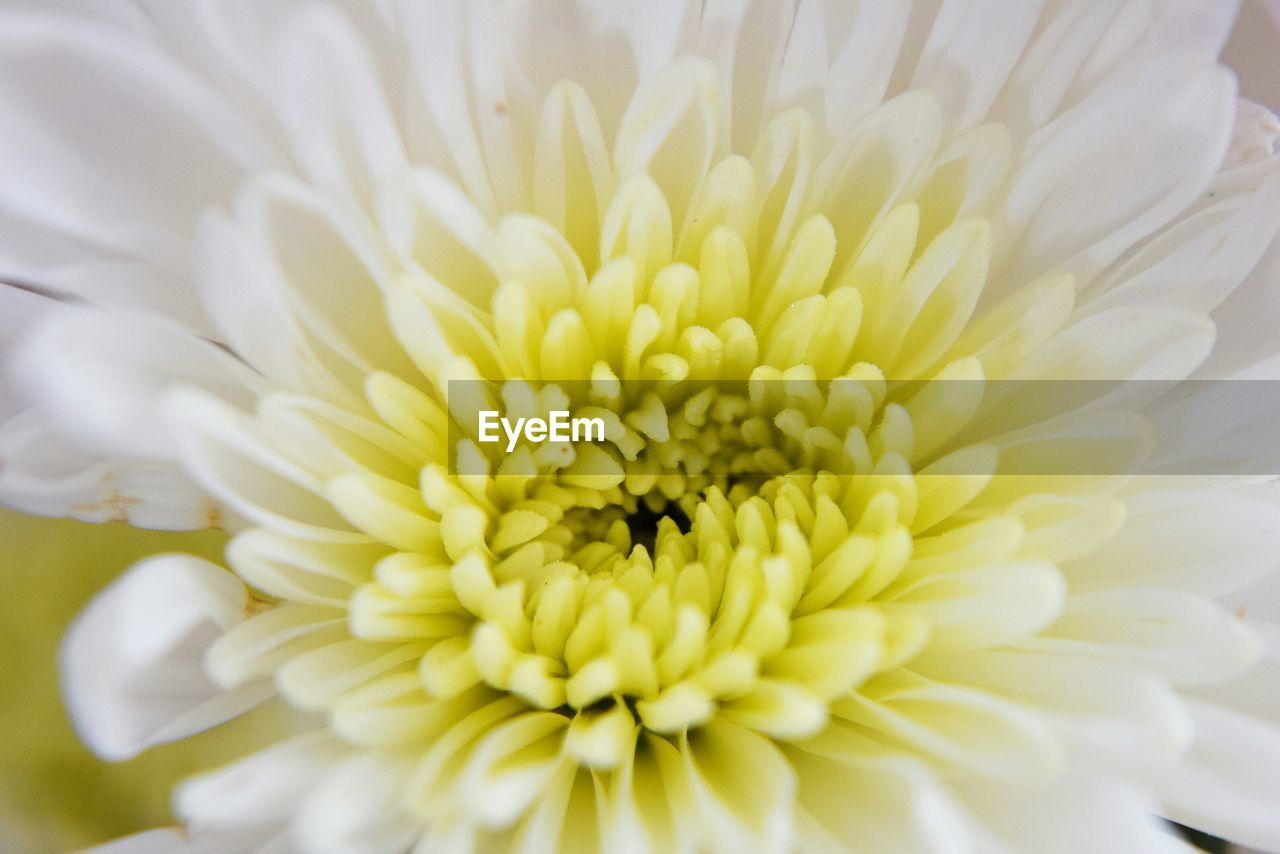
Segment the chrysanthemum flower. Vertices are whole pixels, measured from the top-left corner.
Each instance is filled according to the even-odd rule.
[[[1244,283],[1280,226],[1276,117],[1236,97],[1234,77],[1216,61],[1236,10],[1227,2],[660,3],[247,2],[10,4],[0,19],[0,253],[15,287],[0,292],[20,339],[9,344],[0,496],[27,511],[162,528],[226,528],[226,568],[181,554],[137,564],[92,603],[65,640],[65,696],[84,740],[114,759],[212,726],[276,695],[299,711],[296,736],[181,785],[174,802],[183,828],[140,835],[112,851],[1168,851],[1180,846],[1160,816],[1258,846],[1280,847],[1280,731],[1273,729],[1278,624],[1268,622],[1267,578],[1280,550],[1280,496],[1262,479],[999,476],[1003,458],[1037,453],[1025,434],[956,445],[975,394],[990,380],[1173,378],[1238,372],[1276,352],[1273,337],[1251,329],[1266,283]],[[482,381],[494,409],[519,416],[564,409],[605,419],[608,442],[506,448],[478,443],[457,401]]]

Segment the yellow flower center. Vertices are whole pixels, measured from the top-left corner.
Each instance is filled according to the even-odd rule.
[[[941,170],[912,202],[878,211],[861,203],[882,193],[872,151],[854,170],[817,176],[807,146],[811,118],[793,112],[775,119],[755,157],[728,156],[677,199],[655,163],[610,192],[571,151],[547,169],[561,215],[507,214],[483,248],[391,208],[410,262],[387,290],[387,321],[424,382],[406,372],[371,372],[355,408],[272,394],[260,401],[258,421],[279,454],[309,461],[327,505],[300,498],[310,520],[296,537],[287,524],[251,529],[234,539],[227,557],[244,579],[286,600],[218,641],[208,659],[215,678],[229,684],[270,673],[293,704],[328,711],[334,731],[350,742],[371,747],[418,746],[406,803],[429,819],[455,801],[450,786],[513,786],[524,794],[503,801],[519,811],[567,756],[578,767],[625,772],[639,755],[697,739],[720,719],[778,740],[835,739],[831,750],[852,750],[875,707],[857,700],[910,689],[901,665],[935,642],[959,649],[991,641],[974,622],[933,619],[971,588],[948,572],[1010,560],[1019,547],[1024,526],[1017,520],[960,514],[991,481],[997,454],[987,446],[951,447],[990,373],[1004,373],[1067,317],[1073,287],[1065,276],[1022,290],[1051,310],[1038,314],[999,304],[970,324],[990,264],[990,226],[981,218],[957,216],[966,176]],[[578,442],[479,441],[481,410],[513,421],[561,412],[603,422],[606,438]],[[1011,620],[1021,632],[1043,624],[1061,603],[1061,580],[1051,565],[1028,562],[1016,569],[1033,607]],[[443,267],[455,276],[448,287],[424,271]]]
[[[337,478],[331,495],[342,514],[399,551],[382,560],[350,604],[355,636],[378,641],[428,642],[418,675],[429,694],[452,698],[481,682],[567,716],[588,762],[613,766],[630,750],[634,720],[656,733],[679,733],[717,714],[781,739],[809,736],[826,724],[829,703],[877,672],[897,665],[920,649],[929,627],[921,617],[886,606],[912,552],[911,529],[928,529],[987,481],[961,475],[923,495],[911,466],[941,444],[937,426],[916,426],[910,400],[894,401],[884,369],[910,376],[938,365],[981,289],[989,252],[985,222],[962,220],[919,248],[919,209],[911,204],[892,211],[859,247],[841,247],[831,220],[815,213],[769,251],[748,227],[760,220],[750,163],[732,156],[713,170],[678,247],[673,246],[671,208],[656,184],[645,176],[622,188],[604,218],[600,266],[589,276],[558,233],[532,217],[512,217],[500,229],[505,278],[492,296],[491,323],[460,323],[460,314],[410,291],[391,301],[391,317],[421,366],[449,398],[448,406],[387,374],[371,378],[368,399],[388,425],[432,449],[417,486],[359,472]],[[488,445],[475,441],[476,407],[492,407],[513,419],[564,410],[607,423],[604,443]],[[981,377],[977,363],[961,361],[948,372],[954,377]]]

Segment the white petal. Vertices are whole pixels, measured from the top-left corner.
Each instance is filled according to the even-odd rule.
[[[799,783],[797,799],[799,831],[812,850],[828,852],[849,851],[940,852],[955,854],[973,851],[972,824],[939,781],[923,765],[905,757],[830,758],[800,749],[787,749]]]
[[[1011,282],[1026,281],[1051,270],[1068,270],[1084,284],[1130,246],[1164,224],[1202,193],[1219,167],[1230,138],[1235,101],[1234,82],[1224,70],[1204,71],[1185,56],[1173,53],[1143,66],[1133,76],[1117,76],[1091,98],[1033,136],[996,222],[997,244],[1009,248],[994,268]]]
[[[199,80],[140,39],[123,38],[120,30],[63,18],[34,16],[6,12],[0,31],[0,118],[7,129],[0,143],[0,168],[9,177],[0,193],[0,204],[44,223],[62,228],[82,238],[181,265],[195,213],[201,206],[226,198],[246,166],[270,163],[267,146]]]
[[[211,527],[233,529],[242,523],[229,510],[198,487],[177,465],[165,461],[107,458],[85,452],[58,439],[51,427],[33,411],[27,411],[0,425],[0,502],[28,513],[59,517],[69,517],[91,522],[121,521],[137,527],[167,530],[191,530]]]
[[[339,609],[286,603],[255,615],[234,627],[219,638],[210,646],[205,657],[205,667],[216,684],[226,688],[249,684],[262,678],[274,676],[280,668],[301,653],[349,638],[346,611]]]
[[[787,35],[791,31],[796,4],[790,0],[783,2],[776,0],[720,0],[706,4],[698,34],[699,52],[715,61],[722,102],[722,123],[734,152],[750,153],[771,114],[780,70],[785,56]]]
[[[671,805],[683,803],[688,796],[678,750],[665,739],[641,732],[638,736],[637,747],[614,774],[610,802],[611,809],[602,838],[609,849],[632,854],[642,854],[651,850],[684,851],[694,849],[689,818]]]
[[[295,319],[287,328],[296,327],[305,332],[309,351],[323,358],[332,371],[356,389],[371,370],[408,370],[408,361],[391,340],[381,288],[393,264],[390,250],[382,236],[374,233],[374,226],[350,208],[326,202],[325,197],[300,182],[271,178],[249,185],[239,199],[238,212],[262,249],[268,267],[257,275],[257,287],[274,291]],[[252,334],[252,327],[235,336],[242,341]]]
[[[849,135],[834,146],[818,167],[815,176],[817,203],[813,206],[829,218],[837,234],[837,256],[833,269],[840,271],[845,261],[861,246],[865,236],[895,204],[907,197],[922,183],[939,146],[943,117],[936,97],[928,91],[913,91],[890,100],[872,111]]]
[[[1271,333],[1280,321],[1280,289],[1273,284],[1280,279],[1280,239],[1273,242],[1248,278],[1215,311],[1213,316],[1221,331],[1220,341],[1197,375],[1212,379],[1218,378],[1272,380],[1280,379],[1276,342]]]
[[[280,76],[277,101],[281,106],[281,120],[290,134],[295,151],[310,177],[321,186],[348,186],[367,197],[381,177],[406,167],[407,160],[401,137],[373,67],[374,59],[353,32],[352,23],[334,6],[310,6],[291,17],[279,49]]]
[[[704,60],[682,59],[663,69],[639,87],[621,122],[613,154],[620,184],[640,174],[646,174],[657,182],[670,206],[677,233],[682,230],[688,210],[713,162],[719,142],[718,86],[713,66]]]
[[[532,154],[530,114],[514,109],[514,88],[507,73],[501,22],[504,8],[497,4],[469,3],[466,8],[470,20],[463,33],[468,60],[464,72],[473,90],[476,123],[488,174],[501,208],[507,211],[529,209],[530,199]]]
[[[838,33],[842,36],[833,47],[833,57],[825,90],[827,129],[830,138],[840,139],[884,97],[908,22],[909,5],[899,3],[865,3],[854,4],[835,2],[827,4],[828,19],[825,27],[830,40]],[[840,17],[852,15],[853,19],[843,26],[838,22]]]
[[[790,245],[801,216],[807,213],[803,206],[814,185],[817,156],[814,123],[805,113],[793,111],[776,117],[768,124],[751,156],[759,184],[759,196],[762,202],[757,233],[761,240],[760,250],[780,263]]]
[[[1275,726],[1280,726],[1280,621],[1239,617],[1241,623],[1262,640],[1262,657],[1252,669],[1239,678],[1225,684],[1217,684],[1194,691],[1195,695],[1220,705],[1251,716]],[[1238,613],[1248,614],[1252,609],[1242,605]]]
[[[874,678],[833,708],[834,716],[880,734],[895,752],[900,744],[934,764],[963,773],[1040,780],[1062,772],[1067,756],[1045,720],[1025,707],[985,691],[925,679],[905,672],[893,672]]]
[[[568,724],[567,719],[554,713],[533,712],[511,718],[490,729],[469,749],[470,755],[455,787],[463,800],[474,802],[469,811],[474,820],[481,825],[496,828],[512,826],[528,809],[530,804],[542,796],[562,762],[560,754]]]
[[[512,0],[505,4],[498,21],[499,50],[503,53],[512,102],[502,104],[505,111],[514,107],[526,116],[534,116],[549,91],[561,81],[575,80],[602,95],[610,91],[626,91],[633,82],[614,77],[628,72],[621,62],[610,65],[600,61],[600,45],[586,34],[588,7],[573,0]],[[435,119],[424,110],[412,120],[410,135],[419,144],[415,156],[429,145],[442,152],[439,162],[449,159],[442,134],[435,126]],[[559,49],[560,39],[568,37],[580,48],[571,52]],[[413,158],[416,162],[429,162],[420,155]],[[620,111],[621,106],[615,94],[612,100]],[[419,85],[427,81],[427,75],[419,78]],[[615,81],[622,89],[614,89]]]
[[[1066,588],[1061,576],[1051,564],[1028,561],[990,566],[964,572],[939,574],[912,584],[887,607],[923,616],[931,626],[930,642],[940,649],[977,649],[1005,644],[1038,631],[1057,617],[1063,604]]]
[[[956,787],[957,796],[1008,850],[1055,854],[1078,854],[1085,851],[1101,854],[1189,854],[1193,850],[1155,815],[1155,799],[1138,787],[1115,779],[1076,772],[1044,787],[1015,787],[970,784]]]
[[[421,830],[421,824],[399,808],[409,770],[409,761],[401,759],[392,760],[367,751],[330,770],[308,797],[293,819],[292,836],[307,854],[398,854],[408,849]]]
[[[338,514],[326,497],[326,484],[320,476],[297,465],[274,445],[255,421],[215,397],[190,389],[170,393],[165,404],[168,417],[172,420],[184,467],[200,484],[248,519],[281,532],[307,539],[335,542],[365,542],[368,538],[357,532]]]
[[[978,123],[1004,85],[1010,71],[1020,56],[1038,18],[1042,2],[994,3],[973,3],[966,0],[945,0],[938,10],[911,83],[913,88],[929,88],[939,97],[949,128],[963,130]]]
[[[1161,767],[1179,757],[1191,738],[1191,720],[1175,692],[1162,681],[1147,674],[1101,661],[1027,652],[985,651],[964,654],[931,656],[915,661],[911,668],[938,680],[973,685],[1029,707],[1051,723],[1069,748],[1074,759],[1088,764],[1128,770]]]
[[[1078,656],[1094,655],[1160,674],[1176,686],[1217,683],[1236,678],[1254,666],[1261,652],[1261,640],[1244,626],[1237,617],[1204,598],[1166,589],[1119,589],[1077,594],[1069,598],[1061,616],[1039,636],[1024,641],[1023,648],[1061,652]]]
[[[1274,240],[1249,275],[1214,312],[1213,316],[1221,331],[1221,341],[1200,373],[1207,378],[1218,378],[1249,371],[1249,377],[1264,378],[1280,376],[1274,365],[1265,365],[1276,356],[1275,342],[1269,332],[1280,319],[1280,290],[1273,285],[1280,279],[1280,240]],[[1242,196],[1261,202],[1280,170],[1280,119],[1262,107],[1241,100],[1239,107],[1233,149],[1214,189],[1216,195],[1232,198]],[[1250,238],[1267,225],[1265,219],[1247,228]]]
[[[271,380],[275,387],[320,390],[340,384],[314,367],[316,360],[285,300],[266,247],[258,242],[248,226],[214,211],[203,214],[198,227],[196,254],[197,281],[201,303],[219,337],[243,360]]]
[[[191,836],[181,828],[164,828],[146,831],[83,850],[78,854],[267,854],[268,850],[280,854],[285,854],[271,847],[272,839],[259,833],[239,833]]]
[[[71,628],[61,649],[63,691],[75,728],[94,752],[107,759],[126,759],[150,746],[181,738],[219,724],[269,697],[271,688],[260,683],[223,693],[207,678],[202,664],[206,648],[227,629],[244,619],[248,596],[244,586],[231,572],[191,556],[161,555],[136,564],[90,603]]]
[[[1008,123],[1015,139],[1024,140],[1027,134],[1103,90],[1125,86],[1121,79],[1155,59],[1180,52],[1187,64],[1205,68],[1214,62],[1229,31],[1238,3],[1231,0],[1207,3],[1152,3],[1140,0],[1099,3],[1095,0],[1070,0],[1052,4],[993,112],[993,117]]]
[[[427,648],[426,644],[414,643],[380,644],[357,639],[349,639],[311,650],[297,651],[277,672],[276,683],[281,694],[297,708],[321,710],[331,707],[346,693],[391,672],[402,672],[420,661]]]
[[[103,310],[85,309],[60,311],[40,324],[20,345],[9,370],[27,398],[65,437],[91,451],[153,459],[172,457],[175,448],[161,412],[160,398],[175,386],[197,386],[241,406],[251,404],[259,379],[224,351],[163,318]]]
[[[618,38],[626,42],[633,57],[638,79],[645,79],[673,57],[691,50],[695,23],[702,13],[701,4],[690,0],[669,0],[642,8],[629,4],[600,4],[590,0],[576,0],[577,5],[590,9],[597,20],[599,32],[620,34]]]
[[[1280,572],[1275,571],[1277,562],[1273,545],[1270,552],[1260,551],[1252,556],[1255,572],[1250,574],[1252,583],[1236,585],[1229,589],[1217,590],[1220,602],[1242,618],[1262,620],[1280,624]],[[1265,534],[1254,541],[1265,541]]]
[[[673,805],[676,810],[695,812],[687,817],[704,827],[706,846],[726,850],[779,849],[790,834],[796,777],[780,750],[769,740],[756,733],[714,718],[710,723],[681,737],[680,745],[687,781],[694,798],[693,804]]]
[[[474,203],[489,216],[495,216],[501,211],[527,207],[527,168],[524,181],[514,179],[514,165],[519,157],[508,119],[510,106],[502,95],[503,85],[494,75],[494,69],[501,68],[501,60],[493,55],[496,40],[490,11],[478,4],[466,4],[451,0],[435,4],[403,3],[406,24],[416,33],[413,61],[417,91],[412,97],[424,99],[431,133],[437,136],[447,158]]]
[[[0,266],[6,281],[25,281],[33,284],[38,278],[33,272],[60,265],[82,263],[101,255],[102,247],[76,239],[58,228],[37,223],[22,213],[0,209],[0,229],[6,237],[0,247]]]
[[[371,366],[347,345],[319,311],[289,287],[278,253],[283,249],[273,244],[274,230],[267,212],[274,207],[286,207],[291,198],[306,197],[306,208],[315,203],[294,181],[274,177],[250,182],[238,196],[235,219],[207,210],[199,222],[196,265],[201,302],[222,342],[277,387],[306,391],[336,402],[358,405],[364,377]],[[285,228],[285,254],[296,257],[296,248],[316,236],[292,234]],[[343,247],[326,247],[341,259],[349,255]],[[378,305],[378,298],[363,301],[366,311]]]
[[[1267,488],[1236,492],[1184,491],[1155,491],[1126,498],[1129,517],[1117,536],[1091,554],[1062,567],[1074,591],[1119,587],[1158,586],[1215,596],[1226,594],[1259,580],[1280,565],[1280,504]]]
[[[1033,130],[1044,125],[1056,115],[1089,58],[1109,34],[1113,40],[1117,31],[1123,33],[1129,21],[1134,19],[1134,26],[1141,22],[1145,11],[1144,4],[1099,3],[1092,0],[1077,0],[1063,4],[1042,23],[1010,78],[993,111],[993,117],[1006,123],[1015,139],[1022,140]]]
[[[122,33],[145,33],[148,22],[141,9],[133,6],[119,6],[105,7],[99,4],[87,3],[82,0],[11,0],[6,5],[14,10],[37,11],[43,14],[52,14],[65,17],[69,20],[98,22],[119,28]]]
[[[344,607],[357,586],[371,579],[373,562],[387,554],[387,548],[381,545],[342,547],[332,543],[316,544],[279,536],[261,527],[240,534],[229,543],[225,552],[227,561],[248,584],[269,594],[293,602],[334,607]]]
[[[1165,815],[1180,822],[1241,844],[1267,850],[1280,850],[1280,810],[1275,809],[1275,797],[1280,788],[1280,730],[1245,715],[1202,702],[1192,700],[1189,704],[1194,720],[1195,738],[1189,755],[1182,766],[1161,777],[1158,788]]]
[[[534,211],[558,231],[572,246],[586,269],[596,268],[600,224],[614,189],[613,165],[610,159],[597,113],[584,88],[575,82],[566,82],[555,87],[547,97],[541,109],[535,144],[533,188]]]
[[[610,138],[635,86],[677,55],[693,52],[703,4],[686,0],[643,4],[595,2],[591,0],[515,0],[501,9],[506,41],[503,53],[515,67],[512,84],[535,110],[552,86],[562,80],[574,80],[586,88]],[[573,50],[564,50],[565,43],[575,45]]]
[[[49,314],[65,308],[59,301],[35,292],[11,285],[0,284],[0,365],[9,365],[23,333]],[[0,424],[25,408],[25,404],[7,371],[0,372]]]
[[[921,228],[916,245],[925,246],[946,226],[956,219],[968,215],[985,216],[998,201],[1012,165],[1011,145],[1007,130],[1001,125],[990,124],[980,126],[960,136],[935,158],[929,178],[916,200],[921,207]],[[956,189],[957,182],[964,188],[960,193]]]
[[[1116,380],[1175,380],[1185,378],[1205,359],[1215,340],[1213,323],[1202,314],[1173,308],[1155,307],[1148,304],[1141,307],[1125,306],[1108,310],[1079,320],[1057,334],[1015,368],[1008,379],[1029,380]],[[1037,382],[1026,387],[1035,390]]]
[[[143,0],[136,6],[144,17],[143,26],[134,28],[160,41],[188,67],[201,73],[231,107],[277,141],[276,111],[268,102],[277,52],[275,48],[295,6],[286,2],[255,2],[249,0],[201,0],[180,4]]]
[[[185,257],[180,261],[122,255],[114,248],[78,237],[56,225],[44,224],[19,211],[5,210],[0,204],[0,280],[26,285],[61,300],[132,310],[151,309],[177,320],[203,335],[213,333],[188,285],[191,271]]]
[[[22,269],[21,280],[38,283],[41,289],[73,302],[81,302],[129,311],[146,311],[158,313],[177,321],[201,336],[211,337],[215,332],[193,295],[189,265],[184,261],[181,267],[138,258],[109,256],[102,257],[99,250],[92,259],[80,261],[74,260],[79,253],[73,246],[67,246],[57,264]],[[7,241],[14,239],[12,234],[6,234]]]
[[[231,831],[282,829],[289,824],[305,795],[350,755],[350,751],[328,733],[323,732],[292,738],[219,769],[204,773],[180,783],[174,794],[174,810],[197,835]]]
[[[474,305],[488,310],[498,283],[492,257],[497,237],[484,215],[460,188],[435,171],[417,170],[403,181],[387,188],[378,202],[382,228],[393,246],[405,260],[425,273],[426,286],[432,301],[446,307]]]
[[[592,851],[597,849],[598,829],[595,817],[600,809],[603,792],[589,771],[569,761],[563,761],[554,776],[543,789],[542,795],[525,815],[514,836],[514,842],[506,849],[521,854],[540,854],[551,851]]]
[[[1169,226],[1093,284],[1081,297],[1091,312],[1121,304],[1157,303],[1208,312],[1222,302],[1252,271],[1280,229],[1280,157],[1271,177],[1254,189],[1228,197]]]
[[[1229,35],[1240,4],[1239,0],[1222,0],[1222,2],[1161,3],[1154,8],[1144,1],[1123,6],[1092,50],[1067,99],[1069,105],[1082,100],[1095,91],[1116,86],[1123,75],[1161,57],[1180,54],[1188,67],[1194,65],[1203,68],[1214,64]]]

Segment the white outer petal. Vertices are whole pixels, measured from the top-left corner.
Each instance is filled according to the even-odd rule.
[[[931,769],[907,755],[868,755],[856,758],[826,757],[800,749],[790,749],[787,754],[798,771],[797,826],[806,850],[834,854],[848,850],[910,852],[921,854],[970,854],[975,851],[994,850],[984,832]]]
[[[246,169],[270,163],[272,155],[260,136],[191,73],[155,47],[116,28],[67,16],[41,16],[6,8],[0,27],[0,115],[7,130],[0,142],[0,165],[7,178],[0,192],[0,206],[99,245],[105,253],[123,252],[182,268],[196,209],[226,196]]]
[[[397,854],[407,850],[421,832],[423,826],[399,808],[399,800],[405,788],[410,763],[388,759],[369,751],[365,751],[337,767],[316,786],[295,816],[291,836],[306,854]]]
[[[248,834],[242,833],[192,836],[180,828],[159,828],[138,833],[83,850],[80,854],[292,854],[287,849],[278,847],[277,841],[257,833]]]
[[[700,19],[709,16],[700,3],[686,0],[646,3],[603,3],[590,0],[515,0],[502,9],[499,22],[503,44],[493,45],[489,35],[474,40],[490,52],[498,48],[509,67],[509,88],[528,115],[535,115],[549,90],[560,80],[571,79],[581,83],[587,90],[609,138],[636,84],[677,55],[692,52]],[[492,108],[478,91],[474,99],[481,109]],[[434,74],[430,85],[440,85],[442,78]],[[409,9],[425,8],[422,3],[410,2]],[[441,28],[441,37],[449,39],[454,35]],[[492,93],[495,81],[487,80],[487,87]]]
[[[1225,684],[1219,684],[1195,693],[1199,696],[1216,704],[1257,718],[1275,726],[1280,726],[1280,622],[1246,617],[1239,621],[1261,639],[1263,644],[1262,657],[1253,669],[1240,678]],[[1252,609],[1241,605],[1240,610],[1249,613]]]
[[[1192,850],[1155,816],[1156,803],[1146,790],[1116,778],[1094,776],[1076,771],[1043,788],[972,784],[956,784],[955,791],[980,822],[1013,851],[1041,854],[1076,854],[1087,851],[1093,854],[1187,854]]]
[[[1158,788],[1168,816],[1183,823],[1242,844],[1273,851],[1280,850],[1280,810],[1276,810],[1276,792],[1280,790],[1280,730],[1248,716],[1203,702],[1188,701],[1195,725],[1195,738],[1187,760],[1175,770],[1161,777]]]
[[[793,27],[796,4],[791,0],[714,0],[706,4],[699,26],[699,52],[715,62],[719,81],[722,115],[720,124],[733,151],[748,154],[773,113],[779,75],[787,50],[787,38]]]
[[[8,365],[11,360],[24,331],[51,313],[64,308],[62,304],[55,300],[22,288],[0,284],[0,365]],[[0,423],[22,411],[24,404],[17,390],[5,372],[0,372]]]
[[[999,245],[1007,247],[1003,257],[993,260],[993,269],[1013,283],[1027,281],[1051,269],[1072,272],[1083,285],[1127,249],[1176,217],[1207,188],[1223,159],[1229,143],[1235,104],[1234,80],[1223,69],[1200,69],[1193,57],[1172,52],[1114,79],[1097,93],[1034,134],[1028,142],[1025,161],[1011,181],[1008,197],[994,222]]]
[[[1280,368],[1273,331],[1280,318],[1280,239],[1273,238],[1247,276],[1214,311],[1212,316],[1220,331],[1220,342],[1200,373],[1204,378],[1237,377],[1244,379],[1273,379],[1280,375]],[[1241,100],[1237,115],[1237,126],[1228,160],[1215,183],[1222,184],[1217,197],[1250,194],[1260,201],[1265,198],[1267,181],[1280,182],[1280,120],[1265,107]],[[1263,216],[1250,230],[1266,225]]]
[[[174,810],[196,834],[244,833],[250,830],[284,832],[306,796],[350,755],[350,751],[325,730],[296,737],[272,746],[218,769],[204,773],[180,783],[174,794]]]
[[[245,587],[231,572],[191,556],[173,554],[153,557],[136,564],[98,595],[72,625],[61,648],[62,690],[72,721],[84,742],[99,756],[115,760],[130,758],[149,746],[183,738],[241,714],[270,696],[271,686],[259,683],[226,693],[215,687],[203,670],[204,650],[229,628],[244,619],[248,598]]]
[[[325,477],[290,460],[258,421],[210,394],[181,388],[169,394],[164,404],[174,427],[185,469],[202,485],[250,521],[303,538],[331,542],[367,542],[369,538],[352,527],[330,503]]]
[[[1214,596],[1224,595],[1259,581],[1280,567],[1280,501],[1273,490],[1262,486],[1230,492],[1184,489],[1137,491],[1125,497],[1129,517],[1118,535],[1088,555],[1062,567],[1073,592],[1097,589],[1150,586]]]
[[[373,57],[347,17],[333,5],[307,5],[291,17],[280,43],[276,95],[280,118],[289,133],[294,150],[310,178],[322,187],[345,186],[359,193],[370,193],[382,176],[406,168],[407,160],[400,130],[389,108]]]
[[[161,410],[163,393],[176,386],[195,386],[245,408],[251,404],[260,385],[257,377],[240,362],[210,342],[161,317],[93,309],[59,311],[46,319],[20,342],[8,371],[27,399],[65,438],[89,451],[148,459],[166,459],[177,454]]]
[[[906,3],[880,3],[850,4],[837,2],[828,5],[827,35],[830,40],[835,17],[839,15],[853,15],[834,50],[824,95],[827,130],[831,138],[838,139],[850,132],[859,120],[881,102],[887,89],[899,48],[906,32],[910,9]]]
[[[912,88],[930,88],[939,96],[950,129],[967,129],[979,123],[1004,85],[1011,71],[1020,57],[1039,16],[1043,0],[1020,0],[1016,2],[971,3],[966,0],[945,0],[939,9],[915,70],[911,83]]]
[[[51,426],[34,411],[28,410],[0,424],[0,502],[27,513],[57,517],[68,517],[90,522],[120,521],[138,527],[162,530],[193,530],[211,527],[229,529],[239,528],[238,518],[194,484],[177,465],[163,461],[98,456],[83,451],[58,439]]]
[[[1083,767],[1098,767],[1108,776],[1123,776],[1169,765],[1183,755],[1191,738],[1191,720],[1179,696],[1164,681],[1141,671],[1102,661],[1059,655],[1022,652],[988,651],[917,660],[913,668],[931,677],[993,692],[1037,711],[1054,726],[1073,757]]]
[[[1228,611],[1205,598],[1163,588],[1103,589],[1070,596],[1060,618],[1040,636],[1023,641],[1024,648],[1112,660],[1157,674],[1175,686],[1212,684],[1238,678],[1254,668],[1262,652],[1262,640]]]

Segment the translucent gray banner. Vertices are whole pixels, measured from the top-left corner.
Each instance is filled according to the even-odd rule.
[[[446,384],[450,472],[467,475],[616,474],[617,470],[744,478],[819,472],[853,476],[879,474],[1068,475],[1280,475],[1280,381],[1134,380],[1002,380],[949,379],[893,383],[869,371],[868,376],[823,381],[803,377],[763,378],[741,381],[626,382],[615,379],[523,382],[452,381]]]

